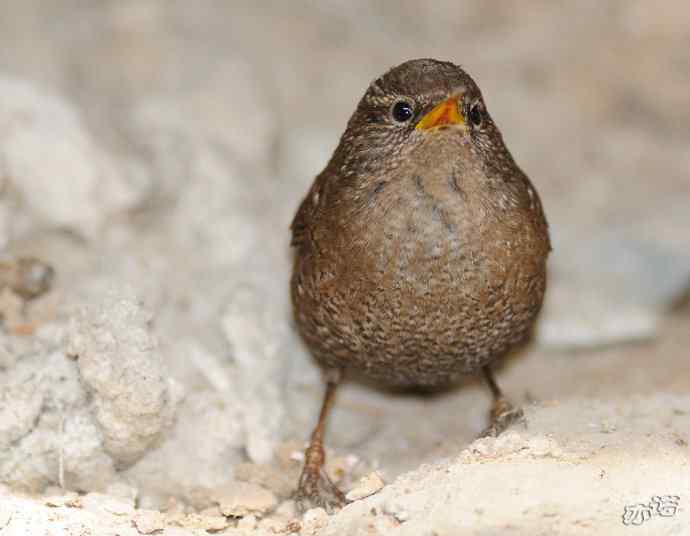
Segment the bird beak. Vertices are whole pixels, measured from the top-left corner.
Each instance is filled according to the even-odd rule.
[[[460,114],[459,109],[458,97],[453,96],[437,105],[422,118],[417,124],[415,128],[419,130],[428,130],[445,125],[459,125],[463,126],[465,123],[463,116]]]

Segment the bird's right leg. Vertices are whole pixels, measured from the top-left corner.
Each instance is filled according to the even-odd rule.
[[[344,495],[329,478],[324,469],[325,457],[323,442],[326,420],[333,404],[336,389],[342,378],[343,374],[340,369],[331,369],[325,372],[326,388],[318,421],[311,436],[309,444],[305,452],[305,459],[297,490],[294,497],[299,510],[303,512],[312,507],[321,507],[331,512],[345,505],[347,501]]]
[[[481,433],[480,437],[495,437],[501,434],[507,428],[514,423],[520,421],[524,421],[524,414],[521,408],[513,406],[504,395],[495,380],[491,368],[487,365],[482,369],[485,380],[492,394],[493,402],[490,417],[490,425]]]

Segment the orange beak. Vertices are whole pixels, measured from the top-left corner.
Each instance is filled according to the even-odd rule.
[[[418,123],[415,128],[419,130],[427,130],[446,125],[465,125],[464,117],[459,113],[459,105],[457,97],[451,97],[437,105],[422,118]]]

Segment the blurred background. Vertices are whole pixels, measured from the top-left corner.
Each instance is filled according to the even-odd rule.
[[[192,492],[222,485],[243,462],[269,463],[279,443],[306,438],[320,398],[319,374],[291,329],[287,292],[290,262],[288,226],[302,196],[333,151],[349,117],[369,83],[392,66],[411,58],[431,57],[459,63],[475,78],[512,154],[540,192],[551,227],[554,248],[547,301],[532,348],[505,371],[505,388],[519,399],[528,395],[541,399],[688,389],[688,299],[690,276],[690,6],[673,0],[655,6],[643,0],[556,2],[540,1],[322,2],[4,0],[0,20],[0,241],[7,256],[33,254],[56,268],[55,288],[44,297],[20,308],[15,297],[4,295],[0,309],[6,320],[0,369],[7,399],[26,401],[11,410],[4,440],[14,448],[0,451],[0,480],[39,491],[57,482],[58,453],[68,443],[53,425],[59,420],[73,437],[94,439],[65,460],[67,487],[88,491],[124,480],[144,491],[150,505],[158,507],[171,489],[186,501],[205,503]],[[488,398],[476,384],[433,400],[401,397],[353,385],[345,389],[332,431],[332,446],[357,452],[365,467],[380,466],[392,477],[438,455],[456,451],[483,427]],[[132,381],[141,363],[127,354],[154,362],[158,396],[148,435],[140,429],[125,437],[110,434],[107,413],[133,426],[135,409],[122,406],[103,413],[122,380]],[[122,371],[105,379],[86,370],[81,356],[106,347]],[[70,391],[44,372],[51,367],[66,378]],[[80,354],[79,362],[66,361],[70,351]]]

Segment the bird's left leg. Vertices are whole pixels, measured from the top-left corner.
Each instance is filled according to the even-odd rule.
[[[485,437],[490,436],[495,437],[499,435],[515,422],[524,420],[524,414],[521,408],[513,406],[506,398],[498,386],[494,378],[490,366],[486,365],[482,369],[483,374],[487,384],[492,394],[493,400],[492,408],[490,414],[490,424],[482,433],[479,437]]]
[[[342,371],[338,369],[332,369],[325,372],[326,388],[317,424],[313,431],[309,444],[305,452],[305,459],[303,468],[295,495],[296,504],[299,510],[305,511],[311,507],[322,507],[331,512],[345,505],[347,501],[344,495],[329,478],[324,469],[325,455],[323,444],[326,419],[332,406],[336,389],[342,378]]]

